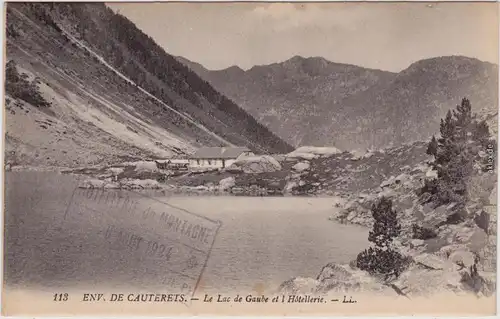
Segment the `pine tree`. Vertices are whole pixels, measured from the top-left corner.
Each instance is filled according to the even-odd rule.
[[[434,193],[432,200],[438,205],[453,202],[464,203],[467,197],[467,185],[471,176],[474,171],[474,163],[479,160],[479,151],[486,149],[487,146],[492,144],[490,140],[489,128],[485,121],[478,121],[475,114],[472,113],[472,107],[470,101],[465,97],[455,110],[447,112],[445,119],[441,119],[440,130],[440,137],[436,140],[434,135],[428,145],[427,154],[434,155],[435,160],[432,164],[438,175],[437,181],[433,185],[437,186],[432,188]]]
[[[435,156],[437,155],[438,145],[438,143],[434,135],[433,135],[431,140],[429,144],[427,149],[426,154],[430,155]]]
[[[380,201],[372,207],[372,215],[375,220],[372,231],[369,232],[368,240],[376,245],[375,246],[380,248],[389,249],[393,239],[399,235],[401,230],[397,217],[397,212],[392,209],[392,201],[384,197],[382,197]]]
[[[392,209],[392,201],[384,197],[378,202],[372,206],[372,215],[374,219],[373,227],[369,234],[368,240],[375,245],[358,254],[356,262],[359,269],[367,271],[372,274],[381,274],[386,276],[386,279],[392,276],[398,277],[403,270],[409,265],[410,259],[402,255],[392,248],[393,239],[400,235],[401,229],[401,225],[399,224],[396,211]]]

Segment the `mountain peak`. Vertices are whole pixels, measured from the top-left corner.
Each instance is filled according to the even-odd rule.
[[[225,71],[233,73],[244,73],[245,71],[238,66],[236,65],[232,65],[234,66],[231,66],[225,69]]]
[[[286,62],[293,62],[291,63],[297,62],[301,62],[305,60],[306,58],[299,55],[296,55],[291,58],[285,61]]]
[[[303,62],[312,63],[333,63],[329,61],[322,57],[317,56],[315,57],[304,57],[297,55],[296,55],[291,58],[283,62],[284,63],[290,64],[305,63]]]
[[[445,69],[463,67],[476,68],[480,66],[486,66],[490,67],[496,65],[492,63],[482,61],[478,59],[459,55],[453,55],[449,56],[443,56],[424,59],[415,62],[410,65],[404,72],[408,72],[418,70],[434,70],[438,67],[441,69]]]

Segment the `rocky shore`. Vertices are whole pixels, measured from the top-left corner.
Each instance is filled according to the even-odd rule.
[[[142,188],[147,187],[164,188],[178,192],[201,193],[221,193],[250,196],[333,196],[347,198],[360,191],[369,191],[393,174],[400,174],[398,167],[407,167],[425,159],[422,155],[425,143],[416,143],[388,150],[371,151],[361,155],[348,152],[342,152],[333,148],[300,148],[290,154],[269,156],[265,155],[252,157],[237,162],[230,167],[220,170],[180,172],[158,169],[154,161],[127,162],[118,165],[67,170],[66,173],[86,175],[89,180],[83,187],[112,188]]]
[[[400,295],[408,298],[448,292],[456,294],[471,294],[477,296],[492,296],[496,289],[496,253],[497,225],[496,206],[497,202],[496,175],[490,172],[478,173],[470,183],[472,198],[460,209],[456,203],[437,206],[425,201],[426,194],[417,194],[426,179],[435,178],[435,173],[425,161],[413,167],[402,167],[400,176],[392,176],[370,191],[350,195],[340,211],[330,218],[334,221],[371,227],[373,223],[370,208],[382,196],[392,199],[403,231],[394,246],[404,255],[411,257],[413,261],[407,269],[396,279],[379,278],[357,268],[355,259],[348,265],[328,264],[320,272],[316,278],[307,278],[297,277],[283,283],[279,290],[284,293],[303,294],[333,292],[381,292],[391,295]]]

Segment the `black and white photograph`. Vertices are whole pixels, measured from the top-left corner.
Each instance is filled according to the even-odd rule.
[[[3,147],[4,199],[2,316],[112,316],[233,315],[299,316],[494,315],[496,311],[499,10],[496,2],[178,2],[8,2],[4,4]]]

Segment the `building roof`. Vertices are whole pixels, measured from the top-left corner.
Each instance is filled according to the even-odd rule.
[[[243,147],[202,147],[197,150],[190,158],[197,159],[233,159],[238,157],[244,152],[250,152],[249,148]]]

